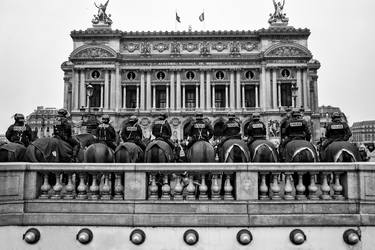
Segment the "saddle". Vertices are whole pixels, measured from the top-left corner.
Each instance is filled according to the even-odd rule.
[[[169,145],[169,144],[165,142],[166,141],[159,139],[157,139],[149,143],[146,149],[145,153],[148,154],[152,147],[156,145],[163,151],[165,155],[168,160],[168,161],[172,161],[174,155],[173,150]]]
[[[54,138],[40,138],[31,143],[31,144],[41,152],[45,160],[46,159],[52,159],[54,158],[56,162],[71,162],[72,160],[73,154],[73,150],[71,146],[66,142],[60,139]]]

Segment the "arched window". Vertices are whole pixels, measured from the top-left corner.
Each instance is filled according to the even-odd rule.
[[[245,74],[246,79],[250,80],[254,78],[255,75],[253,71],[247,71]]]

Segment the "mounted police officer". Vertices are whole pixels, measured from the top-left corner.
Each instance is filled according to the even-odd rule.
[[[62,140],[68,143],[68,144],[72,146],[73,150],[73,158],[76,158],[78,154],[79,148],[79,142],[75,139],[72,136],[72,129],[71,124],[68,119],[68,114],[67,110],[63,109],[59,109],[58,112],[55,123],[54,128],[53,126],[54,131],[53,133],[55,138],[61,139]]]
[[[286,145],[291,141],[296,140],[303,140],[310,141],[311,137],[311,132],[307,123],[303,118],[299,110],[295,109],[297,110],[293,110],[291,119],[288,120],[285,126],[285,130],[284,139],[281,144],[280,147],[280,154],[282,158],[283,160],[284,158],[284,153]]]
[[[192,122],[191,123],[188,129],[188,134],[190,138],[190,140],[186,148],[190,148],[196,141],[203,140],[208,142],[212,137],[214,133],[213,129],[210,123],[209,122],[204,120],[203,118],[203,114],[201,113],[197,113],[196,116],[196,120]]]
[[[347,123],[342,121],[340,113],[336,112],[334,112],[331,117],[332,121],[332,122],[328,123],[326,127],[326,131],[325,135],[326,139],[322,144],[322,150],[323,150],[330,144],[335,141],[348,141],[352,134],[349,127]]]
[[[32,136],[32,131],[29,125],[25,124],[25,118],[23,114],[18,114],[18,113],[14,115],[15,123],[9,127],[6,133],[6,138],[11,142],[21,144],[27,147],[33,139]]]
[[[254,141],[258,140],[265,140],[266,138],[266,128],[265,124],[261,121],[260,120],[260,114],[258,113],[254,113],[252,119],[247,128],[247,133],[249,138],[248,143],[249,148]]]
[[[286,126],[288,122],[291,118],[292,114],[292,109],[289,107],[288,106],[285,110],[286,112],[285,117],[282,118],[280,122],[280,130],[281,144],[284,141],[285,137],[285,132]]]
[[[222,146],[227,140],[232,139],[241,139],[241,126],[236,117],[234,113],[229,113],[228,116],[228,121],[225,122],[223,128],[223,137],[218,147]]]
[[[113,150],[117,149],[116,148],[116,134],[115,130],[111,124],[109,124],[110,120],[110,119],[109,115],[103,115],[102,118],[102,123],[93,131],[93,135],[96,136],[97,140],[100,142],[104,143]]]
[[[170,145],[171,149],[174,150],[176,146],[175,143],[173,143],[171,139],[172,133],[171,127],[167,119],[167,114],[160,114],[157,119],[153,122],[152,127],[152,132],[153,136],[157,139],[161,139]]]
[[[128,119],[129,120],[125,122],[121,131],[121,138],[122,138],[124,142],[132,142],[136,144],[144,151],[145,151],[146,147],[142,141],[143,133],[141,128],[139,124],[138,123],[138,119],[136,116],[132,116]]]

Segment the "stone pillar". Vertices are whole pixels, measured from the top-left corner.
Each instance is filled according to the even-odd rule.
[[[302,73],[300,69],[297,69],[297,85],[298,89],[297,94],[298,92],[297,96],[296,107],[301,107],[302,103],[303,94],[302,83]]]
[[[185,97],[186,86],[184,84],[182,87],[182,93],[183,91],[182,96],[182,108],[184,111],[186,107],[185,106],[185,100],[186,102]]]
[[[270,70],[266,70],[266,87],[265,85],[266,91],[266,98],[265,96],[266,100],[265,99],[266,103],[266,108],[267,110],[271,108],[272,107],[271,104],[272,100],[271,89],[271,74]]]
[[[216,108],[215,97],[215,85],[212,85],[212,108],[215,109]]]
[[[277,109],[277,69],[275,68],[273,69],[272,86],[272,100],[273,106],[271,106],[275,109]]]
[[[255,107],[258,108],[259,108],[259,85],[256,85],[255,88]]]
[[[68,92],[69,86],[69,82],[68,80],[64,78],[64,105],[63,107],[69,111],[70,111],[69,108],[69,96]]]
[[[136,89],[136,109],[139,109],[139,99],[140,101],[139,92],[139,88],[140,88],[137,84]]]
[[[86,94],[85,77],[85,72],[86,71],[82,70],[80,72],[80,104],[79,109],[80,107],[84,107],[88,106],[86,104]]]
[[[313,110],[314,112],[318,112],[319,107],[318,100],[318,83],[317,85],[318,76],[314,76],[312,77],[313,83],[313,105],[314,103]]]
[[[230,85],[229,90],[230,96],[229,100],[230,98],[230,109],[233,110],[235,109],[235,82],[234,84],[235,79],[233,78],[235,78],[234,71],[231,71],[230,74]]]
[[[196,90],[196,110],[199,109],[199,85],[197,85],[195,86]]]
[[[310,97],[310,85],[308,79],[308,73],[307,69],[304,69],[303,72],[303,79],[304,97],[304,105],[303,103],[305,110],[306,110],[311,108]]]
[[[169,109],[170,101],[169,91],[169,87],[168,86],[164,87],[166,88],[166,109]]]
[[[77,71],[75,70],[73,70],[73,84],[72,88],[73,104],[73,110],[78,110],[79,102],[79,75]]]
[[[236,75],[236,107],[237,109],[241,109],[241,99],[242,101],[241,96],[241,70],[237,70]]]
[[[152,94],[152,109],[155,109],[156,107],[156,86],[151,86]]]
[[[146,100],[145,95],[145,73],[146,72],[142,71],[140,77],[140,108],[141,110],[145,110],[145,98]]]
[[[179,112],[181,108],[181,72],[179,71],[177,71],[176,82],[177,80],[176,89],[176,108]]]
[[[175,109],[175,76],[174,71],[171,71],[170,74],[170,109],[173,110]]]
[[[123,108],[127,108],[126,105],[126,95],[127,89],[125,88],[127,88],[124,84],[123,89],[123,102],[122,106]]]
[[[107,110],[109,109],[109,74],[108,70],[105,70],[105,76],[104,74],[105,79],[104,88],[104,109]]]
[[[116,110],[116,103],[117,95],[116,90],[117,86],[116,82],[116,75],[114,70],[110,70],[110,98],[109,96],[110,102],[110,109],[114,111]]]
[[[103,108],[104,106],[104,85],[102,84],[100,85],[101,89],[101,93],[100,91],[101,94],[100,101],[101,99],[100,104],[100,108]],[[91,103],[90,106],[92,106]]]
[[[225,109],[228,109],[229,103],[229,97],[228,93],[229,91],[228,90],[229,86],[227,85],[225,85]]]
[[[260,90],[260,94],[261,98],[260,99],[262,111],[266,109],[266,64],[264,63],[262,63],[261,73]]]
[[[278,90],[278,106],[281,107],[282,106],[281,103],[281,83],[279,83],[277,84]]]
[[[245,102],[245,85],[242,85],[242,109],[246,109]]]
[[[121,104],[121,77],[120,68],[119,64],[116,64],[115,76],[116,82],[115,87],[116,103],[115,108],[117,112],[119,111]]]
[[[206,82],[207,80],[206,85],[206,106],[207,110],[211,109],[211,102],[212,104],[211,95],[211,84],[210,80],[211,78],[210,71],[206,71]]]
[[[205,75],[204,71],[201,70],[200,73],[200,109],[203,110],[205,109],[205,97],[204,86],[205,88],[204,79],[204,73]],[[198,106],[197,107],[198,109]]]
[[[150,111],[151,109],[151,99],[152,95],[151,90],[151,71],[147,71],[146,74],[146,93],[147,91],[146,100],[146,107],[147,111]]]

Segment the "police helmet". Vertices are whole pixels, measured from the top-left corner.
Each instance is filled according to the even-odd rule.
[[[18,113],[17,112],[14,116],[15,121],[24,121],[25,118],[23,114]]]
[[[299,109],[293,109],[292,114],[293,117],[298,117],[302,116],[302,115]]]
[[[158,117],[158,118],[163,120],[167,119],[168,115],[165,113],[160,113]]]
[[[196,114],[196,119],[201,120],[203,119],[203,113],[199,112],[197,113]]]
[[[289,113],[290,112],[293,110],[289,107],[286,107],[285,110],[285,112]]]
[[[341,119],[341,116],[339,112],[334,112],[331,117],[333,121],[333,119]]]
[[[254,113],[252,117],[253,117],[253,120],[259,120],[260,118],[260,113]]]
[[[68,113],[69,112],[65,109],[59,109],[58,111],[58,115],[66,117]]]
[[[229,120],[234,120],[236,117],[234,113],[233,112],[229,112],[231,113],[228,113],[228,116]]]
[[[133,122],[137,122],[138,120],[138,118],[137,117],[133,115],[134,116],[130,116],[129,121]]]
[[[102,116],[102,120],[110,120],[110,119],[109,115],[105,114]]]

